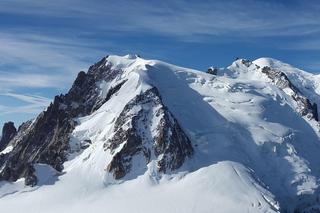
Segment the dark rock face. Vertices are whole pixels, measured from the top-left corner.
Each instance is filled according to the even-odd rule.
[[[318,117],[317,104],[315,103],[312,104],[309,99],[304,96],[301,93],[298,88],[295,87],[288,78],[285,73],[284,73],[279,70],[271,69],[270,67],[266,66],[264,67],[260,70],[264,73],[281,89],[289,88],[293,91],[292,98],[296,101],[298,108],[299,113],[303,116],[306,116],[317,121],[318,121]]]
[[[112,96],[114,94],[118,92],[122,86],[126,81],[124,81],[111,88],[109,90],[106,96],[105,101],[108,101]]]
[[[241,59],[241,63],[248,67],[250,67],[253,63],[249,60],[245,59]]]
[[[313,103],[312,106],[312,112],[313,116],[316,121],[319,121],[318,108],[316,103]]]
[[[34,186],[36,185],[38,180],[35,174],[34,175],[35,170],[33,166],[31,165],[27,165],[26,168],[26,172],[25,176],[26,176],[25,180],[25,184],[30,186]]]
[[[257,68],[255,69],[260,69],[260,66],[259,66],[255,64],[253,64],[253,62],[247,59],[240,59],[242,60],[238,59],[239,60],[241,61],[239,62],[249,68],[249,67],[253,65]]]
[[[115,123],[114,132],[114,136],[105,144],[105,148],[110,150],[114,155],[112,160],[106,169],[112,173],[115,179],[120,179],[130,172],[133,162],[133,158],[137,156],[142,155],[147,165],[152,160],[156,160],[159,172],[171,171],[177,169],[183,164],[185,160],[193,154],[193,149],[190,141],[179,125],[177,121],[169,111],[163,104],[157,89],[153,87],[142,94],[137,96],[127,104],[118,118]],[[122,148],[117,153],[113,153],[120,147]]]
[[[62,171],[64,163],[67,159],[69,148],[69,136],[76,124],[74,118],[87,115],[105,103],[108,99],[101,97],[97,83],[103,80],[107,82],[111,81],[123,71],[111,69],[111,65],[107,64],[107,57],[90,67],[87,73],[81,71],[78,75],[68,94],[56,96],[48,108],[38,116],[36,120],[32,123],[27,123],[21,126],[18,131],[16,137],[12,138],[15,134],[14,129],[10,130],[10,135],[7,129],[2,144],[6,144],[9,137],[15,145],[12,151],[0,157],[0,180],[14,181],[25,176],[27,185],[35,185],[37,180],[33,173],[33,163],[39,163],[48,164],[58,171]],[[109,96],[120,89],[120,84]]]
[[[218,73],[218,69],[213,67],[209,67],[207,71],[208,74],[217,75]]]
[[[6,147],[11,140],[16,135],[17,131],[15,127],[13,122],[8,122],[4,124],[2,131],[2,136],[0,142],[0,151],[1,151],[6,148]]]

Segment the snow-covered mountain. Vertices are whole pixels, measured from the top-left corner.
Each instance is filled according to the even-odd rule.
[[[303,71],[274,59],[262,58],[253,61],[239,59],[226,68],[210,68],[209,73],[180,67],[156,60],[146,60],[134,55],[122,56],[108,56],[89,68],[88,72],[80,72],[68,94],[56,96],[51,105],[34,120],[25,122],[16,130],[12,123],[6,124],[0,144],[0,209],[7,212],[92,212],[208,212],[320,212],[320,150],[318,108],[320,104],[320,76]]]

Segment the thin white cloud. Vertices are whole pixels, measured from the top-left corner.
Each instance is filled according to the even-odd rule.
[[[295,1],[301,4],[291,8],[289,3],[285,5],[278,1],[256,1],[252,0],[232,1],[187,1],[181,0],[159,1],[103,1],[95,0],[91,1],[79,0],[63,0],[49,1],[32,0],[28,1],[24,0],[3,0],[0,4],[0,11],[8,13],[25,14],[49,17],[54,17],[75,18],[77,22],[74,27],[101,30],[105,30],[115,32],[140,33],[155,33],[170,36],[184,37],[211,36],[221,35],[235,37],[253,37],[276,36],[295,36],[319,33],[320,27],[318,10],[320,6],[319,1],[304,1],[303,3]]]
[[[66,78],[65,76],[61,75],[52,75],[33,73],[14,73],[0,72],[0,87],[3,91],[5,87],[6,88],[9,89],[18,87],[31,88],[48,88],[61,87],[65,84],[67,83]]]
[[[51,101],[52,100],[45,97],[37,95],[27,95],[23,94],[9,93],[3,93],[5,94],[0,94],[1,95],[15,98],[19,100],[24,101],[24,102],[38,105],[43,106],[47,106]]]
[[[0,94],[0,99],[2,97],[1,96],[5,96],[13,98],[24,102],[26,104],[24,104],[17,106],[12,106],[0,105],[0,115],[9,114],[20,113],[35,114],[47,107],[51,101],[50,99],[37,95],[15,94],[17,93],[3,93],[5,94]]]
[[[0,33],[0,59],[7,63],[17,63],[29,65],[36,66],[43,69],[48,68],[55,68],[59,72],[68,71],[74,73],[84,68],[88,65],[83,61],[84,54],[79,54],[80,51],[86,52],[88,49],[81,47],[70,46],[73,42],[70,41],[69,45],[64,45],[69,41],[60,40],[60,44],[58,38],[56,38],[54,43],[50,42],[53,38],[42,36],[24,34],[16,35],[17,32],[12,32],[10,33]]]
[[[45,108],[44,106],[32,105],[26,105],[14,107],[10,107],[2,105],[0,105],[0,115],[10,114],[14,115],[13,114],[17,113],[30,114],[35,115],[40,112]]]
[[[0,32],[0,90],[8,90],[19,87],[46,88],[61,88],[61,90],[68,88],[79,71],[86,70],[91,63],[88,59],[97,56],[102,57],[104,54],[100,51],[94,49],[82,44],[82,40],[62,38],[57,36],[53,36],[40,34],[32,34],[32,31],[20,33],[16,31]]]

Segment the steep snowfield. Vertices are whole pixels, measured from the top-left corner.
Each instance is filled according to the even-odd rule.
[[[262,58],[255,61],[249,67],[238,60],[215,76],[198,71],[180,67],[154,60],[145,60],[136,56],[128,55],[123,57],[117,56],[108,56],[108,62],[113,68],[124,70],[123,74],[114,79],[111,83],[101,82],[96,83],[104,98],[108,89],[125,81],[119,91],[97,110],[88,116],[77,118],[79,124],[72,133],[71,145],[73,152],[64,166],[64,170],[60,175],[47,165],[36,165],[36,172],[40,180],[37,187],[25,187],[21,179],[14,183],[0,182],[0,209],[6,212],[78,212],[191,212],[273,212],[316,207],[319,198],[320,156],[320,144],[316,122],[300,116],[295,110],[294,100],[284,91],[275,86],[256,65],[262,67],[266,65],[284,71],[299,90],[313,101],[319,104],[319,77],[297,69],[273,59]],[[111,159],[112,153],[104,148],[105,142],[113,136],[114,123],[127,103],[135,97],[154,86],[158,89],[165,105],[171,111],[191,140],[194,150],[194,156],[190,159],[178,170],[165,175],[156,170],[155,159],[146,166],[140,158],[134,159],[133,168],[130,174],[121,180],[116,180],[105,170]],[[80,147],[83,140],[89,140],[93,143],[82,152]]]

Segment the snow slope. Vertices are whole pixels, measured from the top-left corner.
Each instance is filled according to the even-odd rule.
[[[281,69],[300,90],[315,103],[320,104],[319,95],[318,76],[297,69],[273,59],[263,58],[246,65],[239,59],[225,69],[220,69],[217,77],[200,71],[179,67],[156,60],[146,60],[134,55],[125,56],[109,56],[106,63],[123,73],[111,82],[96,82],[102,97],[106,96],[109,89],[125,81],[117,93],[92,114],[77,119],[78,123],[72,134],[71,145],[72,151],[62,173],[57,173],[47,165],[36,165],[36,173],[40,181],[36,187],[23,186],[21,179],[14,183],[0,182],[0,210],[11,212],[48,212],[160,212],[201,212],[282,212],[315,208],[319,205],[320,147],[317,122],[307,119],[296,112],[294,100],[283,90],[274,85],[258,67],[271,66],[276,69]],[[114,155],[103,146],[114,134],[114,123],[128,102],[152,87],[156,87],[159,91],[164,104],[176,118],[190,139],[194,150],[193,158],[187,160],[180,169],[164,174],[156,170],[156,159],[152,159],[146,166],[143,159],[135,158],[130,174],[119,180],[115,180],[113,176],[105,170]],[[87,149],[80,150],[81,143],[87,139],[92,142]]]

